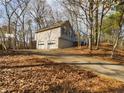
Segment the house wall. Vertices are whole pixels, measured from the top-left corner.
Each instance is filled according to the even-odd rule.
[[[73,46],[73,42],[66,39],[61,38],[60,37],[58,42],[59,44],[59,48],[68,48]]]
[[[61,34],[61,31],[60,26],[59,28],[55,28],[47,31],[36,33],[35,38],[37,42],[36,43],[36,48],[39,49],[57,49],[58,47],[58,38],[59,38]]]
[[[52,49],[63,48],[72,47],[73,45],[74,40],[75,42],[75,35],[72,29],[71,28],[70,24],[68,23],[60,27],[49,30],[42,32],[36,33],[35,38],[37,42],[36,44],[36,48],[39,49]]]
[[[70,28],[70,24],[66,24],[62,26],[61,29],[61,38],[74,42],[76,38],[75,39],[75,35],[71,27]]]
[[[70,26],[70,24],[66,24],[62,26],[61,29],[61,36],[58,41],[59,47],[60,48],[68,48],[73,46],[73,42],[75,41],[74,33]]]

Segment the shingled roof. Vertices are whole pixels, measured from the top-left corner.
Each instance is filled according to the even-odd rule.
[[[60,21],[56,23],[55,23],[52,25],[48,27],[43,28],[41,29],[37,32],[36,33],[42,32],[52,29],[56,28],[61,27],[65,24],[69,22],[70,21]]]

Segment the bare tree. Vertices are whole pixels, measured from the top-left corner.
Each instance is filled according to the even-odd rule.
[[[3,0],[2,3],[3,7],[4,6],[6,14],[8,21],[8,33],[11,34],[12,34],[11,27],[11,21],[12,17],[18,8],[19,5],[15,5],[15,1],[13,0]],[[9,44],[9,48],[13,47],[11,45],[11,41],[12,43],[11,36],[10,38],[9,41],[10,39],[8,46]]]
[[[31,0],[17,0],[17,4],[19,5],[18,10],[19,11],[15,11],[14,15],[15,13],[15,19],[14,17],[15,21],[14,20],[15,28],[15,34],[14,32],[15,36],[15,43],[14,43],[16,47],[17,35],[17,31],[18,27],[17,29],[19,23],[21,26],[21,30],[23,34],[23,47],[26,48],[26,43],[25,39],[26,41],[25,36],[26,38],[25,32],[26,34],[25,29],[25,17],[28,9],[28,5],[30,1]]]
[[[23,24],[25,23],[22,21],[22,17],[24,17],[23,14],[24,16],[27,9],[28,5],[30,1],[31,0],[17,0],[17,5],[19,5],[18,10],[17,8],[17,12],[16,10],[14,14],[15,15],[14,20],[13,22],[15,26],[14,36],[15,38],[14,39],[14,43],[15,49],[17,45],[16,46],[17,40],[17,33],[19,22],[21,22]],[[23,29],[22,29],[24,33],[24,24],[23,26],[22,24],[23,28],[22,26]],[[25,40],[23,40],[24,42],[25,43]],[[13,9],[13,8],[12,7],[12,9]],[[23,36],[24,36],[24,35],[23,34]],[[26,44],[24,44],[24,45],[25,45]]]
[[[53,14],[52,16],[52,11],[51,7],[47,4],[46,0],[32,0],[31,7],[32,7],[30,13],[33,18],[37,24],[37,28],[40,29],[46,26],[48,25],[46,24],[50,23],[47,21],[51,18],[50,17],[54,19]]]

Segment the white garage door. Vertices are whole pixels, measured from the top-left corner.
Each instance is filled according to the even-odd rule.
[[[48,41],[48,49],[55,49],[56,47],[56,43],[53,39],[52,41]]]
[[[45,47],[45,45],[43,41],[39,41],[38,44],[38,48],[40,49],[44,49]]]

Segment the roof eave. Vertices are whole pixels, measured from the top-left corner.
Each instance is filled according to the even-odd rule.
[[[62,26],[58,26],[58,27],[51,28],[43,30],[41,30],[34,33],[39,33],[44,32],[50,30],[61,27]]]

